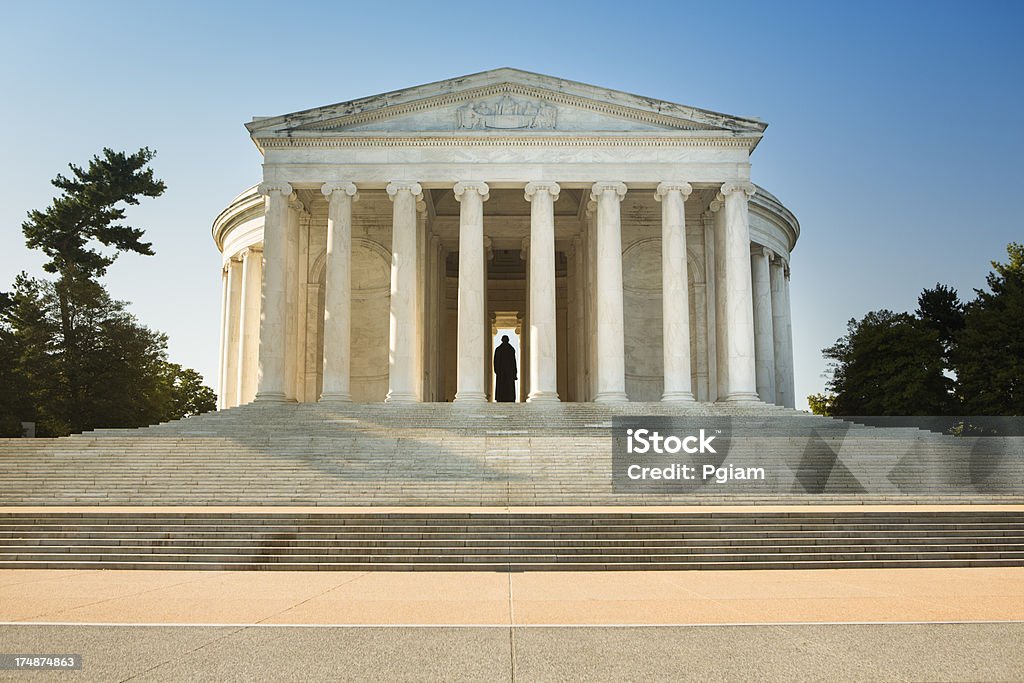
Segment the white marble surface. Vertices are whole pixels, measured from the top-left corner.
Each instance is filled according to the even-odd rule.
[[[728,268],[724,203],[720,196],[710,203],[709,209],[711,213],[714,236],[713,250],[715,285],[715,324],[716,346],[716,400],[725,400],[729,392],[728,377],[729,348],[728,309],[728,291],[726,274]]]
[[[390,293],[389,351],[390,355],[389,386],[386,402],[414,402],[418,400],[418,389],[419,379],[416,373],[417,285],[417,217],[416,204],[422,197],[422,187],[416,182],[396,181],[389,184],[386,190],[393,203],[392,259]]]
[[[243,265],[241,257],[236,257],[229,260],[226,274],[227,314],[224,333],[225,339],[222,360],[223,373],[220,386],[227,388],[221,397],[224,407],[238,404],[238,391],[237,382],[232,380],[237,379],[239,359],[238,348],[240,343],[242,299],[243,290],[242,285],[242,271]]]
[[[285,335],[286,321],[287,243],[288,199],[292,193],[292,187],[287,183],[267,183],[260,185],[260,192],[268,197],[264,228],[263,273],[263,306],[260,330],[259,361],[256,401],[286,401],[285,386],[285,360],[286,346]]]
[[[297,195],[293,194],[289,199],[286,226],[286,247],[287,251],[286,264],[285,307],[285,334],[284,387],[286,400],[294,401],[298,399],[298,362],[297,345],[298,341],[299,291],[299,239],[300,221],[305,207],[297,200]]]
[[[628,190],[623,182],[598,182],[591,187],[591,199],[597,203],[597,312],[597,392],[594,400],[600,402],[615,402],[628,400],[625,388],[625,360],[623,310],[622,249],[620,203]]]
[[[489,197],[487,184],[480,182],[459,182],[453,188],[460,205],[458,308],[457,392],[454,401],[459,402],[486,402],[487,398],[483,370],[485,366],[485,320],[484,297],[485,281],[483,203]]]
[[[551,182],[530,182],[525,189],[525,197],[531,204],[531,225],[529,253],[530,272],[529,287],[530,381],[529,402],[555,402],[559,400],[557,382],[555,239],[553,203],[557,200],[560,190],[558,184]]]
[[[754,328],[751,284],[748,197],[754,194],[755,188],[750,182],[729,182],[722,185],[725,238],[725,254],[726,318],[728,359],[727,364],[728,379],[726,400],[732,402],[757,401]]]
[[[685,202],[692,192],[691,184],[684,182],[663,182],[658,185],[654,197],[662,204],[662,229],[661,252],[663,319],[663,357],[664,379],[662,401],[693,401],[691,373],[690,319],[689,283],[687,269]]]
[[[780,257],[776,257],[770,264],[771,290],[771,300],[773,319],[773,340],[775,361],[776,403],[785,407],[795,408],[792,337],[792,325],[790,317],[789,282],[786,273],[786,265]]]
[[[321,193],[328,198],[328,214],[325,273],[323,343],[323,372],[321,401],[351,401],[350,371],[351,357],[351,299],[352,277],[351,255],[352,203],[358,196],[356,186],[352,183],[330,183],[322,186]]]
[[[240,334],[238,350],[238,372],[234,380],[239,405],[253,402],[256,393],[258,368],[262,275],[262,248],[249,247],[242,251],[242,299],[240,309]]]
[[[754,247],[751,257],[751,266],[753,309],[755,332],[756,382],[758,396],[763,402],[776,403],[775,361],[771,285],[769,271],[769,264],[774,255],[771,251],[763,247]]]

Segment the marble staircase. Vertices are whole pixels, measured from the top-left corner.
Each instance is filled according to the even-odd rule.
[[[262,570],[433,570],[456,571],[775,569],[1024,566],[1024,511],[828,512],[714,512],[486,513],[429,512],[320,514],[316,513],[130,512],[111,513],[0,512],[0,568]]]
[[[0,440],[0,506],[162,505],[437,506],[637,505],[877,503],[1024,503],[1024,439],[957,438],[909,428],[872,428],[765,405],[728,406],[701,404],[628,403],[624,404],[496,404],[467,406],[463,404],[253,404],[138,430],[102,430],[64,438]],[[698,427],[710,420],[731,420],[732,459],[766,467],[768,482],[705,486],[685,493],[626,492],[612,484],[611,422],[616,416],[648,417],[669,415]]]

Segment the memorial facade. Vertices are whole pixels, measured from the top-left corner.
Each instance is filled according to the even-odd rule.
[[[797,219],[774,196],[751,182],[750,156],[764,134],[765,123],[512,69],[501,69],[281,116],[252,119],[247,128],[264,157],[263,182],[241,194],[216,218],[212,234],[224,258],[219,390],[222,409],[254,401],[483,402],[494,400],[491,352],[498,329],[514,330],[520,346],[520,398],[525,401],[761,401],[793,408],[793,358],[789,295],[789,257],[800,233]]]

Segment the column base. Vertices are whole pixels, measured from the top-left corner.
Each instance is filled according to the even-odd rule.
[[[254,402],[279,403],[294,402],[294,399],[288,399],[283,392],[258,392],[254,398]]]
[[[458,392],[455,397],[453,403],[487,403],[487,395],[483,392]]]
[[[389,392],[386,397],[384,403],[415,403],[419,401],[416,395],[412,393],[402,392]]]
[[[527,402],[530,403],[559,403],[561,402],[557,392],[532,392],[528,395]]]
[[[737,403],[757,403],[761,401],[758,395],[754,392],[736,392],[730,394],[718,402]]]
[[[614,403],[621,402],[629,402],[628,395],[624,392],[603,392],[605,393],[600,393],[594,398],[594,402],[610,402]]]
[[[694,402],[695,398],[691,392],[667,392],[663,394],[661,401],[664,402]]]
[[[325,393],[319,398],[319,402],[324,403],[332,403],[343,402],[348,403],[352,402],[351,396],[349,394],[333,393]]]

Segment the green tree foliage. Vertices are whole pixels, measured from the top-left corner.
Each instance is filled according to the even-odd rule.
[[[826,387],[835,394],[830,410],[836,415],[943,415],[952,408],[952,381],[943,374],[942,345],[935,331],[919,319],[908,314],[882,310],[868,313],[862,320],[849,320],[847,334],[822,352],[831,362],[832,375]]]
[[[1006,263],[992,262],[993,271],[987,277],[988,291],[978,290],[976,299],[967,306],[963,329],[958,337],[958,343],[953,355],[958,382],[958,393],[966,413],[972,415],[1024,415],[1024,244],[1012,243],[1007,247],[1008,259]]]
[[[193,369],[185,368],[177,364],[165,363],[163,381],[170,391],[170,400],[165,407],[163,421],[193,416],[216,409],[217,397],[214,391],[203,384],[202,376]]]
[[[84,168],[70,164],[71,178],[59,175],[51,182],[62,192],[45,211],[31,211],[22,227],[29,247],[41,250],[49,259],[43,269],[58,276],[53,282],[19,274],[10,293],[0,295],[0,434],[18,435],[21,421],[35,421],[38,434],[54,436],[101,427],[135,427],[196,414],[216,407],[212,390],[204,386],[198,373],[167,361],[167,337],[142,325],[127,311],[125,303],[113,300],[99,281],[121,251],[153,255],[152,245],[142,240],[145,230],[125,224],[126,206],[137,205],[142,197],[158,197],[166,187],[148,166],[155,153],[145,148],[131,155],[106,149]]]
[[[813,415],[832,416],[832,406],[835,396],[827,393],[820,393],[807,396],[809,409]]]
[[[86,389],[77,373],[80,364],[87,362],[81,355],[89,342],[80,338],[74,314],[80,304],[74,297],[89,289],[114,261],[121,250],[153,255],[150,243],[142,242],[143,229],[122,224],[126,206],[139,204],[140,197],[157,197],[165,191],[165,184],[154,177],[153,169],[146,167],[155,154],[146,147],[131,155],[105,148],[100,156],[94,157],[85,169],[70,163],[71,179],[59,174],[51,183],[62,192],[45,211],[31,210],[22,227],[28,247],[41,250],[50,260],[43,266],[44,270],[58,275],[55,287],[60,311],[62,352],[66,360],[65,388],[75,402],[84,402]],[[99,250],[100,245],[113,248],[104,252]]]
[[[947,368],[952,366],[951,353],[956,341],[956,336],[963,330],[965,323],[965,306],[960,300],[956,289],[937,283],[934,288],[924,290],[918,299],[918,307],[916,315],[926,328],[933,330],[936,334],[943,348],[943,360]]]
[[[848,323],[847,334],[822,352],[831,362],[827,388],[831,393],[808,396],[809,405],[816,414],[847,415],[1024,415],[1024,244],[1010,243],[1007,263],[992,262],[994,271],[987,276],[988,291],[976,290],[976,299],[962,304],[955,289],[939,284],[922,292],[914,315],[880,310]]]
[[[138,205],[141,197],[158,197],[166,190],[165,184],[154,177],[154,171],[146,166],[156,154],[146,147],[131,155],[104,148],[102,155],[94,157],[85,169],[70,163],[71,179],[59,174],[51,183],[62,192],[45,211],[32,210],[22,227],[28,248],[39,249],[51,259],[43,267],[47,272],[60,274],[61,279],[93,279],[103,275],[116,258],[119,251],[129,251],[153,256],[152,244],[140,241],[145,230],[118,223],[125,219],[125,205]],[[114,252],[99,252],[96,243],[115,248]]]
[[[40,436],[56,436],[90,429],[110,427],[137,427],[192,415],[214,409],[216,400],[212,390],[204,386],[198,373],[167,361],[166,336],[141,325],[126,309],[126,303],[113,300],[102,287],[93,285],[88,292],[75,292],[74,321],[82,342],[75,370],[86,401],[78,401],[65,389],[69,357],[64,353],[58,298],[54,283],[19,275],[8,305],[0,315],[0,334],[4,335],[3,352],[13,359],[12,367],[17,389],[12,392],[7,406],[23,421],[35,421]]]

